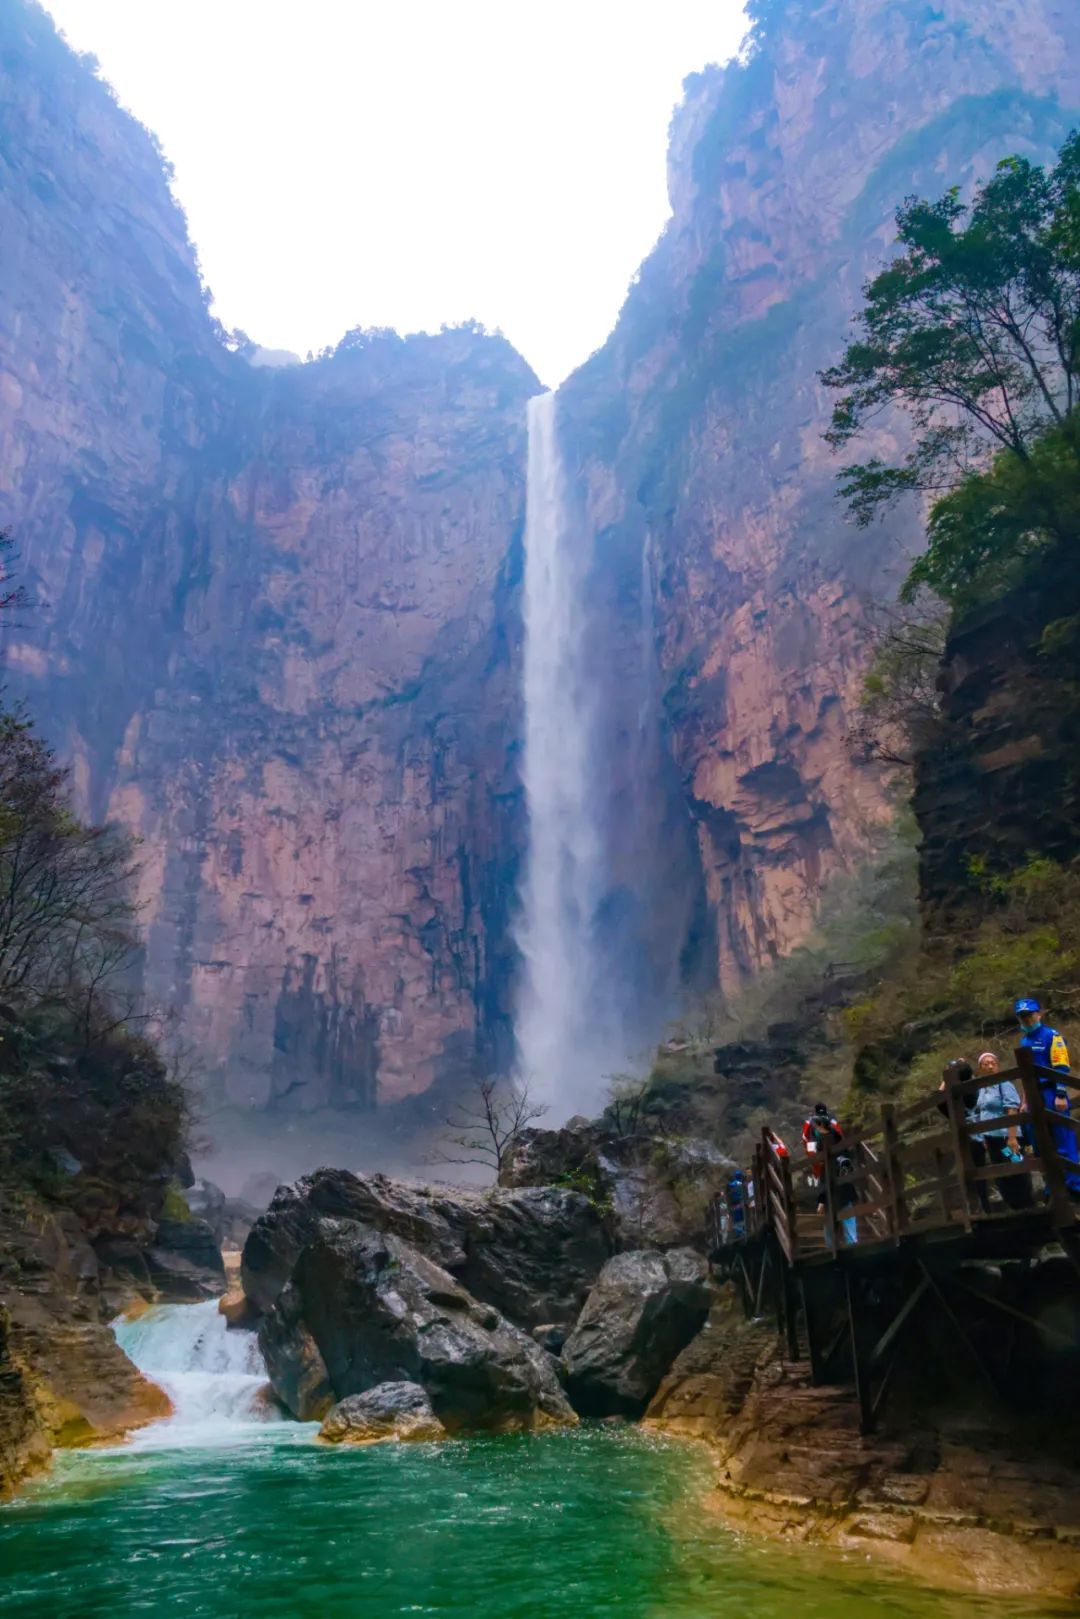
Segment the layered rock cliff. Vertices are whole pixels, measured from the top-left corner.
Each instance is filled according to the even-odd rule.
[[[865,281],[887,252],[894,210],[906,194],[969,184],[1010,151],[1046,157],[1061,140],[1080,101],[1080,14],[1063,0],[939,0],[781,0],[761,8],[757,41],[744,62],[692,77],[672,128],[670,179],[673,218],[633,287],[612,338],[562,390],[567,451],[576,464],[602,569],[621,571],[626,618],[636,622],[642,558],[653,600],[665,726],[693,826],[715,942],[715,973],[731,988],[803,939],[829,878],[859,862],[885,809],[878,779],[853,760],[845,739],[865,665],[868,602],[891,594],[920,531],[917,515],[864,533],[848,525],[834,497],[835,462],[821,438],[831,404],[816,375],[840,354]]]
[[[4,243],[4,296],[0,310],[0,526],[10,529],[37,606],[7,652],[11,680],[72,763],[80,809],[124,821],[143,839],[144,987],[150,1003],[176,1008],[215,1099],[249,1105],[371,1107],[505,1055],[509,1015],[506,920],[520,839],[513,747],[518,730],[513,596],[523,511],[524,401],[539,385],[507,343],[464,330],[435,337],[357,336],[314,365],[258,371],[224,347],[206,311],[195,258],[155,146],[31,6],[12,4],[0,15],[0,230]]]
[[[1024,582],[1002,597],[962,616],[948,637],[939,684],[943,698],[940,722],[916,761],[914,805],[922,833],[920,883],[922,905],[929,933],[963,938],[992,896],[994,883],[1023,869],[1033,859],[1068,864],[1080,854],[1080,575],[1066,547],[1059,547],[1030,569]]]
[[[524,497],[524,405],[537,380],[505,341],[465,330],[434,337],[359,336],[311,365],[257,369],[219,340],[156,146],[27,0],[0,11],[0,524],[11,529],[39,606],[8,647],[8,677],[73,764],[80,809],[125,820],[143,839],[147,998],[177,1008],[215,1106],[368,1108],[509,1059],[515,954],[509,921],[521,848],[518,585]],[[919,531],[915,519],[865,534],[848,528],[835,502],[818,369],[837,357],[863,282],[888,247],[893,209],[906,193],[982,176],[1007,151],[1048,154],[1080,105],[1080,16],[1063,0],[775,0],[745,61],[693,77],[671,130],[671,224],[640,272],[612,338],[561,390],[560,418],[576,513],[594,541],[597,677],[608,690],[603,786],[612,857],[604,920],[635,1003],[689,975],[731,988],[799,943],[831,878],[859,863],[886,811],[880,783],[844,742],[866,657],[867,601],[888,593]]]

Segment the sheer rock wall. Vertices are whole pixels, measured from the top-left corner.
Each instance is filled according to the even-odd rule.
[[[916,514],[861,532],[847,523],[834,495],[835,461],[821,437],[832,404],[816,374],[839,357],[863,285],[888,252],[895,208],[905,195],[972,183],[1014,150],[1041,160],[1053,152],[1080,108],[1080,12],[1064,0],[790,0],[776,4],[748,63],[694,75],[673,123],[669,169],[673,219],[636,280],[612,338],[563,388],[564,428],[597,544],[598,566],[634,582],[644,553],[651,579],[667,734],[692,824],[710,913],[714,973],[731,988],[803,940],[829,878],[861,861],[886,808],[875,774],[853,762],[845,738],[865,667],[868,603],[893,593],[920,532]],[[891,429],[885,422],[871,452],[888,453]]]
[[[221,344],[205,307],[194,254],[155,146],[26,0],[0,10],[0,512],[40,606],[7,640],[7,677],[72,764],[80,808],[125,820],[143,839],[147,997],[178,1009],[214,1101],[269,1108],[372,1107],[507,1060],[515,958],[509,923],[521,846],[519,578],[524,496],[524,402],[539,384],[508,343],[467,331],[404,340],[382,333],[310,365],[258,370]],[[820,436],[830,405],[816,373],[838,356],[863,283],[887,251],[898,200],[984,175],[1008,151],[1048,156],[1080,108],[1080,12],[1066,0],[778,0],[747,62],[693,76],[671,129],[671,224],[638,275],[614,334],[561,390],[561,421],[578,514],[594,545],[598,680],[607,684],[609,746],[600,764],[611,832],[610,934],[622,942],[628,999],[653,1009],[680,975],[733,987],[800,943],[830,878],[862,860],[887,809],[877,777],[853,762],[845,738],[865,663],[869,603],[892,590],[919,532],[915,516],[863,534],[848,526],[834,498],[834,463]]]
[[[514,593],[523,516],[524,406],[537,381],[506,342],[463,331],[406,340],[385,333],[309,366],[257,371],[219,342],[204,304],[193,251],[152,143],[31,6],[9,5],[0,16],[0,210],[4,287],[0,308],[0,525],[10,530],[38,606],[8,638],[8,677],[72,765],[80,808],[124,821],[142,838],[147,997],[177,1010],[215,1098],[245,1105],[371,1107],[493,1060],[508,1044],[507,910],[519,845]]]

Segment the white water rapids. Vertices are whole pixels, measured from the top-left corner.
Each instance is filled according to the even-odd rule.
[[[524,603],[525,788],[529,839],[517,940],[525,962],[516,1020],[519,1078],[527,1083],[531,1098],[552,1108],[554,1124],[575,1112],[594,1110],[601,1103],[607,1077],[627,1065],[626,1043],[613,1008],[612,971],[597,940],[597,920],[607,884],[596,695],[589,667],[588,577],[592,550],[570,518],[559,447],[556,396],[550,393],[529,400]]]
[[[251,1425],[274,1420],[260,1397],[268,1378],[255,1332],[228,1328],[215,1300],[193,1305],[163,1305],[150,1308],[135,1318],[114,1323],[116,1341],[143,1374],[167,1392],[174,1406],[173,1416],[133,1434],[132,1443],[136,1448],[203,1446],[242,1441],[251,1436]]]

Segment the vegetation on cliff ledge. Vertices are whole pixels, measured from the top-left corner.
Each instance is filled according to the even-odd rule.
[[[1072,135],[1049,171],[1014,156],[965,204],[954,188],[934,203],[910,198],[897,213],[899,254],[868,286],[857,339],[823,381],[840,392],[829,437],[836,448],[847,448],[885,411],[902,411],[911,428],[907,452],[892,465],[877,458],[844,469],[841,492],[861,525],[905,492],[928,500],[927,547],[912,566],[901,594],[904,606],[883,634],[866,686],[860,744],[900,770],[899,784],[913,794],[921,832],[922,931],[893,955],[876,985],[843,1015],[854,1051],[855,1107],[877,1090],[924,1089],[969,1037],[1008,1045],[1008,1005],[1017,992],[1041,996],[1067,1034],[1080,1012],[1080,778],[1072,763],[1080,698],[1080,587],[1075,550],[1080,531],[1080,135]]]
[[[75,1192],[115,1208],[131,1201],[160,1203],[183,1149],[188,1120],[185,1088],[134,1015],[133,974],[138,954],[135,845],[115,827],[86,825],[71,810],[67,774],[24,713],[0,706],[0,1179],[50,1193],[69,1182]]]

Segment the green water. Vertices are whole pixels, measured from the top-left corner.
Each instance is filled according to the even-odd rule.
[[[627,1431],[598,1430],[427,1446],[332,1450],[314,1445],[309,1429],[264,1428],[249,1441],[221,1448],[89,1453],[63,1458],[55,1473],[0,1512],[0,1610],[6,1618],[170,1613],[197,1616],[383,1619],[403,1613],[494,1619],[589,1619],[610,1615],[667,1619],[882,1619],[1043,1619],[1048,1607],[928,1594],[853,1563],[745,1543],[698,1507],[708,1468],[697,1449]]]

